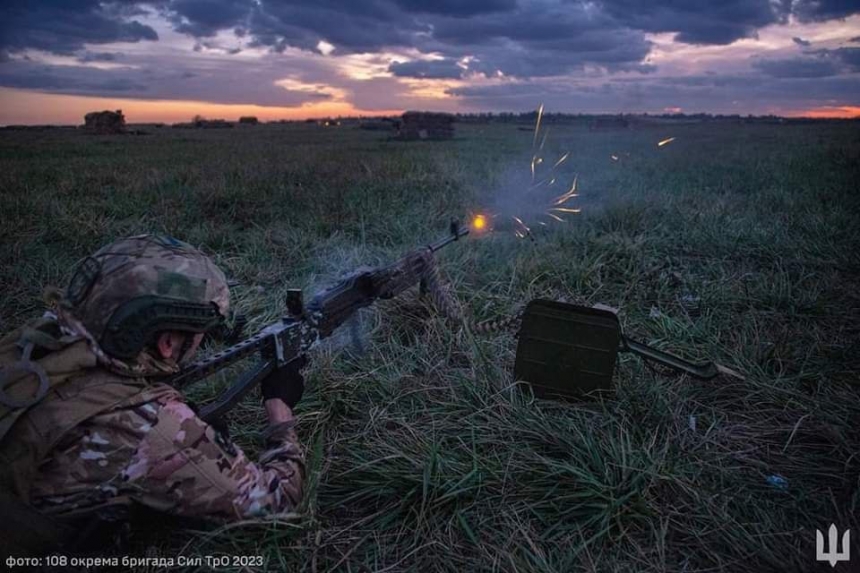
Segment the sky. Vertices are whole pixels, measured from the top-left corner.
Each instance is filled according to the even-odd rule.
[[[266,120],[355,115],[388,115],[411,109],[462,112],[529,111],[543,104],[548,113],[708,113],[832,117],[860,117],[860,0],[173,0],[100,2],[95,0],[4,0],[0,8],[0,124],[79,124],[87,111],[122,108],[129,123],[187,121],[195,115],[232,120],[247,114]]]

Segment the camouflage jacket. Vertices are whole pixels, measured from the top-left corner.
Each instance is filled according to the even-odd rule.
[[[305,460],[292,422],[270,427],[265,434],[266,447],[257,464],[248,459],[242,450],[225,440],[191,410],[178,390],[163,384],[148,386],[145,391],[83,422],[65,435],[40,466],[30,492],[30,503],[44,513],[58,517],[86,513],[87,509],[136,502],[159,511],[182,516],[234,520],[293,510],[300,503]]]

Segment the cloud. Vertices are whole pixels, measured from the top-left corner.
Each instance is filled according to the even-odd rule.
[[[103,62],[114,62],[122,58],[122,53],[104,52],[97,52],[85,51],[77,56],[78,61],[82,63]]]
[[[692,44],[708,44],[725,45],[739,39],[755,37],[759,28],[785,20],[786,15],[782,15],[773,9],[769,0],[724,0],[720,2],[709,0],[687,0],[680,2],[669,0],[655,0],[651,2],[643,2],[639,0],[603,0],[602,5],[608,13],[630,27],[651,32],[676,32],[676,41]]]
[[[221,104],[255,104],[267,106],[295,106],[307,103],[331,100],[332,94],[312,85],[304,89],[287,89],[275,84],[280,74],[275,66],[245,66],[241,69],[235,69],[228,75],[210,66],[192,69],[166,69],[156,66],[141,68],[123,68],[108,70],[93,67],[34,64],[18,60],[0,65],[0,86],[65,94],[95,96],[121,93],[126,97],[140,99],[187,100]]]
[[[469,17],[489,13],[510,11],[516,8],[517,0],[472,0],[468,1],[460,0],[395,0],[396,4],[408,12],[426,13],[457,17]]]
[[[757,69],[769,76],[777,78],[820,78],[852,73],[860,70],[860,48],[849,48],[844,47],[836,49],[823,49],[810,52],[808,57],[780,59],[756,59],[752,64],[753,68]]]
[[[568,51],[571,58],[580,60],[569,66],[553,65],[553,70],[576,69],[581,61],[605,63],[606,48],[590,49],[582,43],[637,43],[627,54],[640,53],[646,32],[676,32],[676,41],[692,44],[728,44],[741,38],[755,38],[758,30],[767,25],[786,22],[793,15],[803,21],[821,21],[860,13],[856,0],[684,0],[653,0],[649,2],[638,0],[370,0],[181,0],[117,1],[82,0],[73,4],[65,0],[8,0],[0,10],[0,48],[11,50],[35,48],[66,55],[81,49],[87,44],[157,40],[155,29],[133,18],[154,9],[178,32],[197,38],[211,38],[224,29],[252,39],[252,44],[282,52],[289,46],[312,51],[322,39],[336,46],[339,53],[366,52],[389,48],[435,48],[446,55],[459,57],[472,47],[506,48],[507,58],[512,59],[516,50]],[[579,55],[579,49],[596,55]]]
[[[840,71],[838,66],[831,59],[817,58],[791,58],[787,59],[762,59],[754,61],[752,66],[769,76],[777,78],[819,78],[837,75]]]
[[[417,60],[406,62],[394,62],[389,67],[389,71],[394,75],[398,77],[405,77],[435,79],[459,79],[463,74],[464,70],[460,67],[453,60]]]
[[[650,0],[328,0],[82,0],[73,6],[66,0],[8,0],[0,6],[0,85],[83,95],[122,93],[131,97],[287,106],[319,101],[350,102],[364,109],[510,107],[525,110],[541,101],[565,110],[659,110],[671,105],[690,110],[705,104],[721,109],[729,102],[768,92],[763,84],[801,90],[795,97],[768,91],[771,100],[795,102],[828,86],[837,95],[858,103],[833,81],[860,70],[860,48],[840,47],[828,24],[817,23],[859,12],[856,0]],[[786,30],[761,32],[769,57],[746,60],[756,49],[754,42],[709,50],[677,44],[725,45],[744,38],[755,38],[763,27],[786,23]],[[697,70],[694,75],[660,78],[686,69]],[[793,43],[807,49],[815,37],[817,50],[789,48]],[[704,64],[717,72],[711,77],[699,71]],[[755,109],[766,104],[757,98],[746,102]],[[147,41],[146,49],[121,43]],[[445,100],[443,88],[456,84]]]
[[[848,17],[853,14],[860,12],[860,7],[856,0],[794,0],[791,4],[791,11],[801,22],[822,21]]]
[[[475,110],[523,111],[536,108],[537,102],[543,103],[546,109],[578,113],[620,113],[660,111],[669,106],[681,106],[688,114],[701,111],[726,114],[769,113],[780,110],[807,109],[818,106],[832,106],[834,101],[850,104],[860,92],[860,78],[853,76],[837,76],[821,78],[777,78],[754,76],[748,74],[726,75],[709,75],[666,77],[646,77],[640,80],[616,79],[593,83],[565,78],[550,78],[526,82],[502,82],[494,85],[470,86],[448,90],[461,100],[461,108]]]
[[[219,30],[226,29],[242,24],[247,18],[256,5],[253,0],[171,0],[164,9],[165,12],[177,31],[196,37],[210,37],[215,35]]]
[[[98,94],[122,92],[131,92],[143,89],[142,85],[129,78],[96,68],[84,68],[87,73],[81,73],[82,68],[75,66],[63,66],[29,65],[22,62],[10,62],[0,68],[0,85],[14,88],[52,91],[54,93],[85,94]]]
[[[342,52],[370,52],[393,46],[411,46],[417,33],[428,33],[428,25],[420,25],[414,18],[406,16],[393,3],[377,0],[361,3],[338,0],[321,0],[313,3],[302,3],[293,1],[261,3],[248,16],[246,31],[254,40],[253,45],[269,47],[280,53],[290,46],[311,51],[315,49],[320,40],[326,40]]]
[[[860,48],[854,48],[842,47],[837,49],[827,51],[828,54],[836,58],[848,67],[849,71],[860,71]]]
[[[84,44],[101,44],[117,42],[138,42],[144,40],[154,41],[159,38],[154,29],[135,20],[127,20],[128,16],[137,12],[129,7],[120,5],[104,5],[97,0],[83,0],[73,3],[62,0],[6,0],[0,8],[0,48],[12,52],[32,48],[60,54],[71,54],[84,48]]]
[[[610,17],[593,11],[589,6],[546,2],[539,11],[531,4],[524,4],[512,11],[483,16],[479,19],[439,18],[433,22],[433,37],[426,44],[427,49],[442,53],[451,58],[458,58],[468,54],[473,60],[468,69],[492,75],[499,71],[507,76],[526,77],[552,76],[575,71],[581,72],[586,66],[597,66],[611,70],[640,68],[651,47],[643,32],[625,27]]]

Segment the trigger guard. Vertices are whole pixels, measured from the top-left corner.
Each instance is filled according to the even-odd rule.
[[[49,382],[48,377],[43,367],[37,363],[30,361],[18,361],[7,365],[0,369],[0,403],[10,408],[17,409],[29,407],[41,401],[47,393],[49,386]],[[30,373],[36,375],[39,380],[39,385],[34,398],[16,400],[6,393],[6,388],[10,381],[10,373],[14,372]]]

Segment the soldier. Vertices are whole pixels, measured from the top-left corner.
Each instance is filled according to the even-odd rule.
[[[194,355],[205,333],[222,322],[228,310],[229,294],[224,274],[203,253],[175,239],[147,235],[123,239],[103,248],[79,264],[66,291],[49,293],[52,312],[0,339],[0,508],[3,542],[17,548],[17,554],[38,552],[69,539],[94,517],[121,520],[131,506],[144,506],[168,514],[226,521],[291,511],[300,503],[304,465],[303,454],[294,429],[293,410],[305,387],[297,368],[277,370],[260,385],[269,422],[265,435],[266,449],[255,463],[196,415],[179,391],[157,380],[178,371]]]

